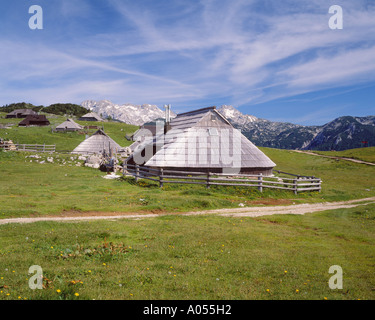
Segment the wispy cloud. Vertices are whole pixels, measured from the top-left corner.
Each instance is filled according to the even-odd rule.
[[[207,0],[188,2],[180,0],[168,1],[131,1],[109,0],[98,2],[83,0],[76,2],[68,0],[56,6],[48,2],[42,3],[46,17],[45,29],[40,33],[35,32],[26,37],[25,32],[17,34],[4,32],[0,39],[0,67],[2,71],[0,99],[5,103],[19,100],[19,96],[27,93],[42,102],[43,96],[62,99],[61,92],[77,103],[87,98],[102,97],[120,102],[149,103],[168,102],[179,106],[197,104],[201,101],[217,101],[219,96],[224,102],[244,107],[319,90],[374,81],[375,31],[375,7],[364,0],[355,1],[343,0],[339,2],[344,7],[344,30],[329,30],[328,25],[329,16],[327,2],[322,0],[305,0],[267,1],[253,0],[221,1]],[[20,10],[20,4],[14,4],[14,10]]]

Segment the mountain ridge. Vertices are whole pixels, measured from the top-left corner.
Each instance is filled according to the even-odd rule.
[[[129,124],[136,125],[141,125],[147,122],[154,120],[158,118],[165,118],[165,111],[161,110],[155,105],[148,104],[136,105],[130,103],[126,103],[121,105],[115,104],[108,100],[102,100],[98,101],[92,100],[86,100],[81,103],[81,106],[100,115],[104,118],[112,117],[112,119],[121,121]],[[177,115],[171,111],[171,116],[173,117]]]
[[[259,146],[286,149],[317,150],[337,150],[337,151],[366,146],[375,146],[375,116],[356,117],[354,116],[345,116],[339,117],[321,126],[306,126],[284,122],[274,122],[267,120],[254,117],[256,120],[245,122],[243,121],[244,117],[233,111],[234,106],[224,106],[219,107],[218,111],[225,115],[230,122],[254,143]],[[365,140],[368,143],[364,144]]]
[[[259,118],[255,116],[241,113],[238,109],[230,105],[222,105],[217,110],[231,122],[234,127],[238,129],[257,146],[285,149],[316,150],[343,150],[365,146],[362,142],[367,141],[367,145],[375,146],[375,116],[358,117],[350,116],[343,116],[335,119],[323,125],[317,126],[307,126],[285,122],[276,122]],[[80,105],[101,115],[130,124],[139,125],[152,121],[158,118],[165,118],[165,111],[160,109],[155,105],[148,104],[136,105],[128,103],[121,105],[115,104],[108,100],[95,101],[93,100],[86,100]],[[171,110],[171,116],[173,117],[177,115]]]

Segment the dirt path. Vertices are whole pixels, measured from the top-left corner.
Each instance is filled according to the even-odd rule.
[[[323,155],[307,151],[297,150],[293,150],[293,151],[301,153],[323,157],[333,159],[343,160],[350,161],[357,163],[364,164],[368,165],[375,166],[375,163],[368,162],[356,159],[344,157],[335,156],[331,156]]]
[[[309,204],[304,204],[281,206],[247,207],[211,210],[194,212],[180,213],[150,214],[119,214],[103,213],[102,215],[84,216],[52,217],[18,218],[0,219],[0,225],[12,223],[30,223],[42,221],[68,222],[81,221],[106,220],[126,219],[140,219],[151,218],[169,215],[184,215],[184,216],[213,214],[221,216],[242,217],[254,217],[279,214],[297,214],[302,215],[306,213],[328,210],[348,208],[352,208],[361,205],[365,205],[375,203],[375,197],[368,198],[346,201]]]

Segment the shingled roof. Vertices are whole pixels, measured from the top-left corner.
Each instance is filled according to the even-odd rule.
[[[93,112],[89,112],[91,113],[88,113],[84,115],[79,118],[80,121],[104,121],[100,116]]]
[[[31,109],[17,109],[11,112],[6,115],[6,118],[25,118],[29,115],[37,115],[37,113]]]
[[[18,125],[21,126],[46,126],[50,124],[49,120],[47,119],[45,115],[39,115],[35,114],[37,115],[27,115],[25,119],[21,121]]]
[[[83,129],[83,127],[75,122],[73,119],[68,118],[68,119],[59,125],[54,129],[57,131],[75,131]]]
[[[109,153],[119,152],[123,148],[118,144],[106,134],[103,130],[100,129],[91,136],[86,139],[73,150],[72,153],[81,154],[99,154],[104,152]]]

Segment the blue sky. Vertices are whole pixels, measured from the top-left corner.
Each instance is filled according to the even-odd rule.
[[[161,107],[165,104],[171,104],[174,111],[179,112],[215,105],[229,104],[248,114],[275,121],[285,121],[307,125],[319,125],[344,115],[362,116],[375,115],[375,1],[301,0],[218,0],[187,1],[173,0],[34,0],[3,0],[0,5],[1,32],[0,37],[0,105],[23,101],[46,105],[59,102],[80,103],[85,100],[109,100],[115,103],[155,104]],[[332,31],[327,24],[331,16],[327,11],[331,5],[340,5],[343,9],[344,29]],[[43,30],[31,30],[28,25],[30,5],[40,5],[43,10]]]

